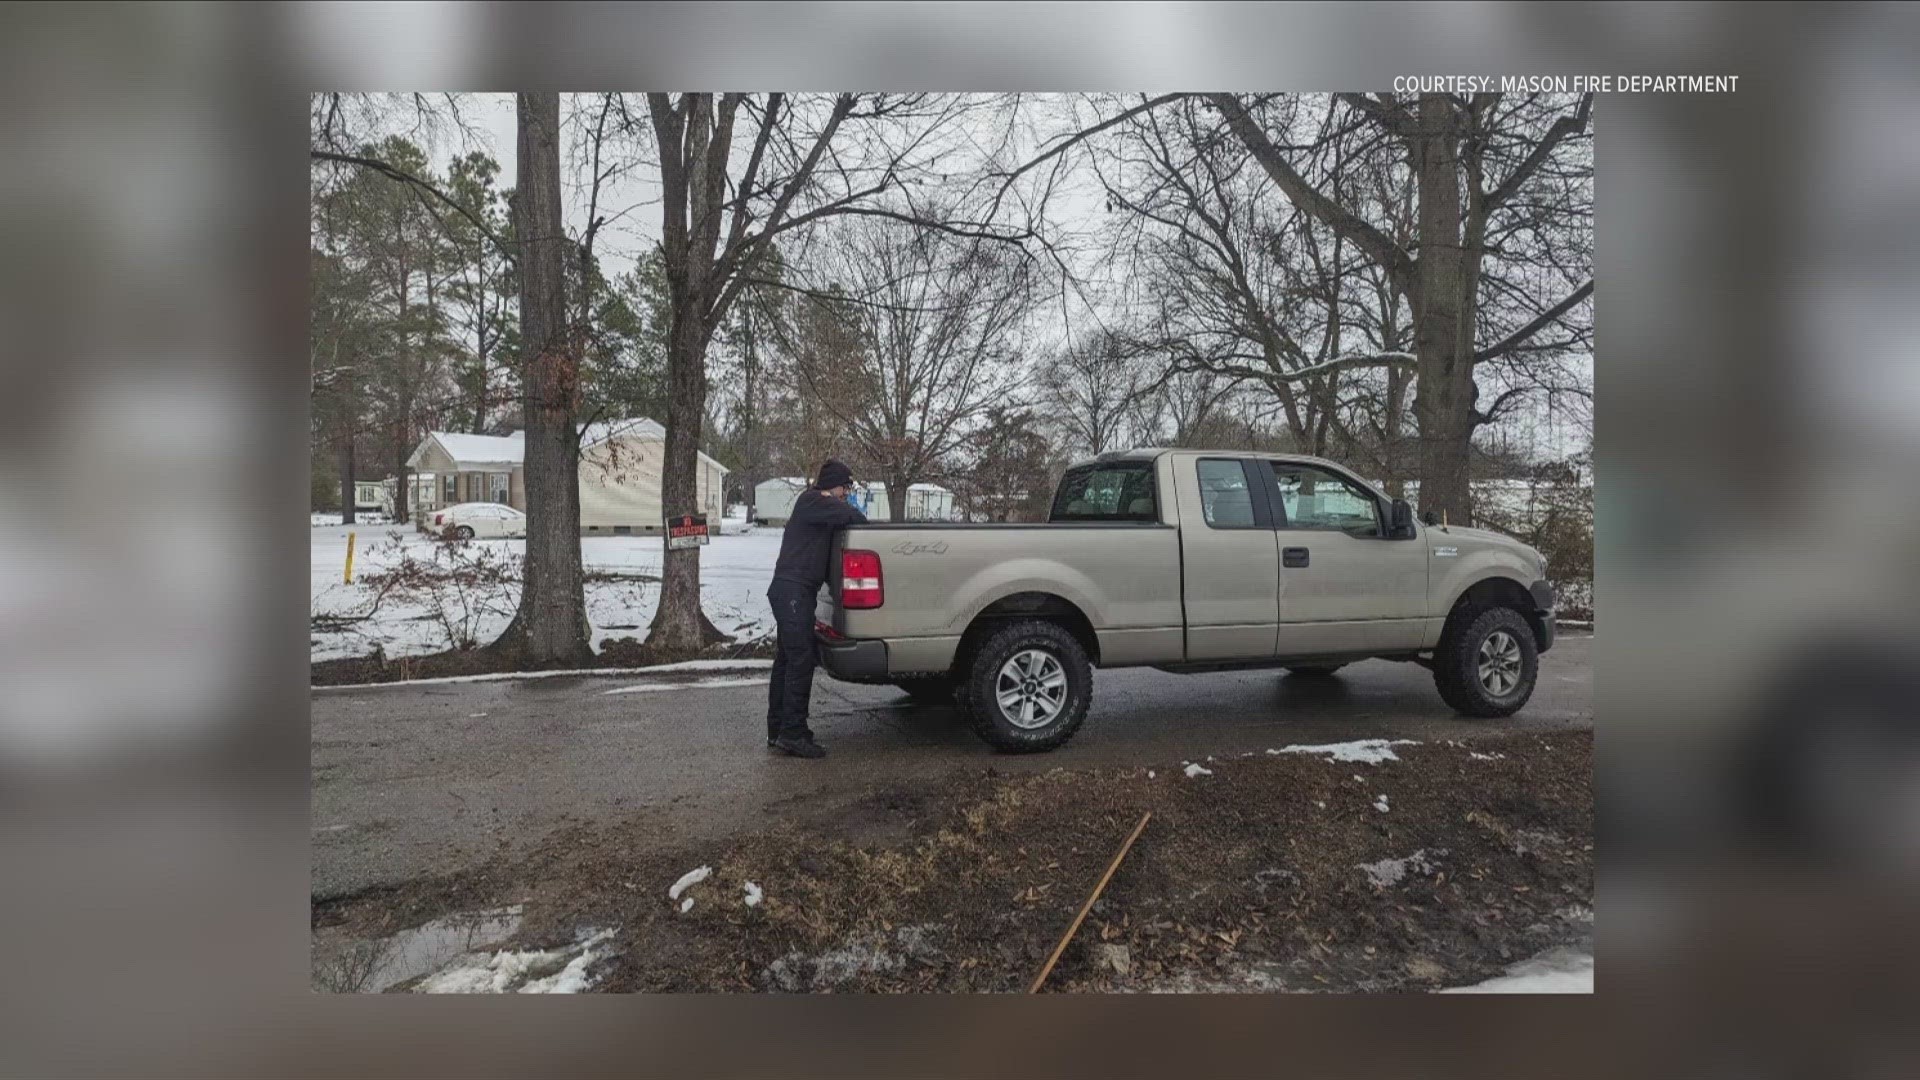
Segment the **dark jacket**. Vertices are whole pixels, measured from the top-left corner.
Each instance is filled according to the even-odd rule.
[[[831,544],[835,530],[848,525],[866,523],[867,517],[850,504],[810,487],[797,497],[783,532],[782,544],[775,566],[774,579],[798,583],[815,590],[827,580]]]

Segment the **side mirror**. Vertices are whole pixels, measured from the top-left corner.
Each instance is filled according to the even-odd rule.
[[[1441,520],[1439,515],[1436,511],[1429,510],[1422,515],[1422,519],[1425,524],[1429,526],[1438,526]]]
[[[1390,526],[1388,532],[1389,538],[1398,539],[1413,536],[1413,515],[1411,505],[1405,499],[1393,499],[1390,509]]]

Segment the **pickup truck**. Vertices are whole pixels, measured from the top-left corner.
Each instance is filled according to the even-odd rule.
[[[1014,752],[1052,749],[1069,740],[1089,712],[1094,667],[1150,666],[1175,673],[1280,666],[1301,677],[1327,677],[1349,662],[1374,656],[1429,666],[1442,699],[1460,713],[1481,717],[1507,716],[1524,706],[1534,688],[1538,657],[1554,643],[1554,599],[1540,552],[1494,532],[1415,520],[1408,503],[1389,497],[1336,463],[1312,457],[1241,452],[1149,449],[1107,454],[1068,467],[1055,493],[1048,522],[1035,524],[868,523],[841,532],[815,620],[822,667],[841,681],[892,684],[923,700],[955,702],[987,743]]]

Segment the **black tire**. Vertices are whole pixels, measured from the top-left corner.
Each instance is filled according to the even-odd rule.
[[[473,539],[475,535],[473,528],[469,526],[462,525],[456,527],[455,532],[456,537],[460,540],[465,541]]]
[[[1291,675],[1315,678],[1329,677],[1347,664],[1341,663],[1317,665],[1289,665],[1286,669]]]
[[[1491,718],[1509,716],[1525,705],[1534,690],[1538,671],[1537,645],[1529,621],[1519,612],[1505,606],[1459,609],[1449,619],[1433,658],[1434,681],[1444,701],[1462,715]],[[1499,634],[1506,635],[1495,644],[1511,643],[1517,653],[1513,685],[1501,693],[1490,687],[1481,678],[1482,647]]]
[[[891,684],[922,704],[954,704],[958,681],[951,676],[942,675],[910,678],[896,680]]]
[[[1052,622],[1030,621],[1009,624],[991,632],[974,651],[959,695],[976,734],[992,746],[1009,752],[1034,752],[1055,749],[1072,737],[1085,718],[1091,699],[1091,667],[1079,642],[1064,628]],[[1021,654],[1031,652],[1050,657],[1065,679],[1063,696],[1052,715],[1034,726],[1022,726],[1003,709],[999,697],[1001,670]]]

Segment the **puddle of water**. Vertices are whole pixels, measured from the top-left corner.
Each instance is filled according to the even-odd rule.
[[[382,939],[352,942],[314,957],[312,976],[315,990],[346,993],[380,992],[412,978],[440,970],[459,957],[505,940],[519,929],[523,908],[516,906],[452,915]]]

